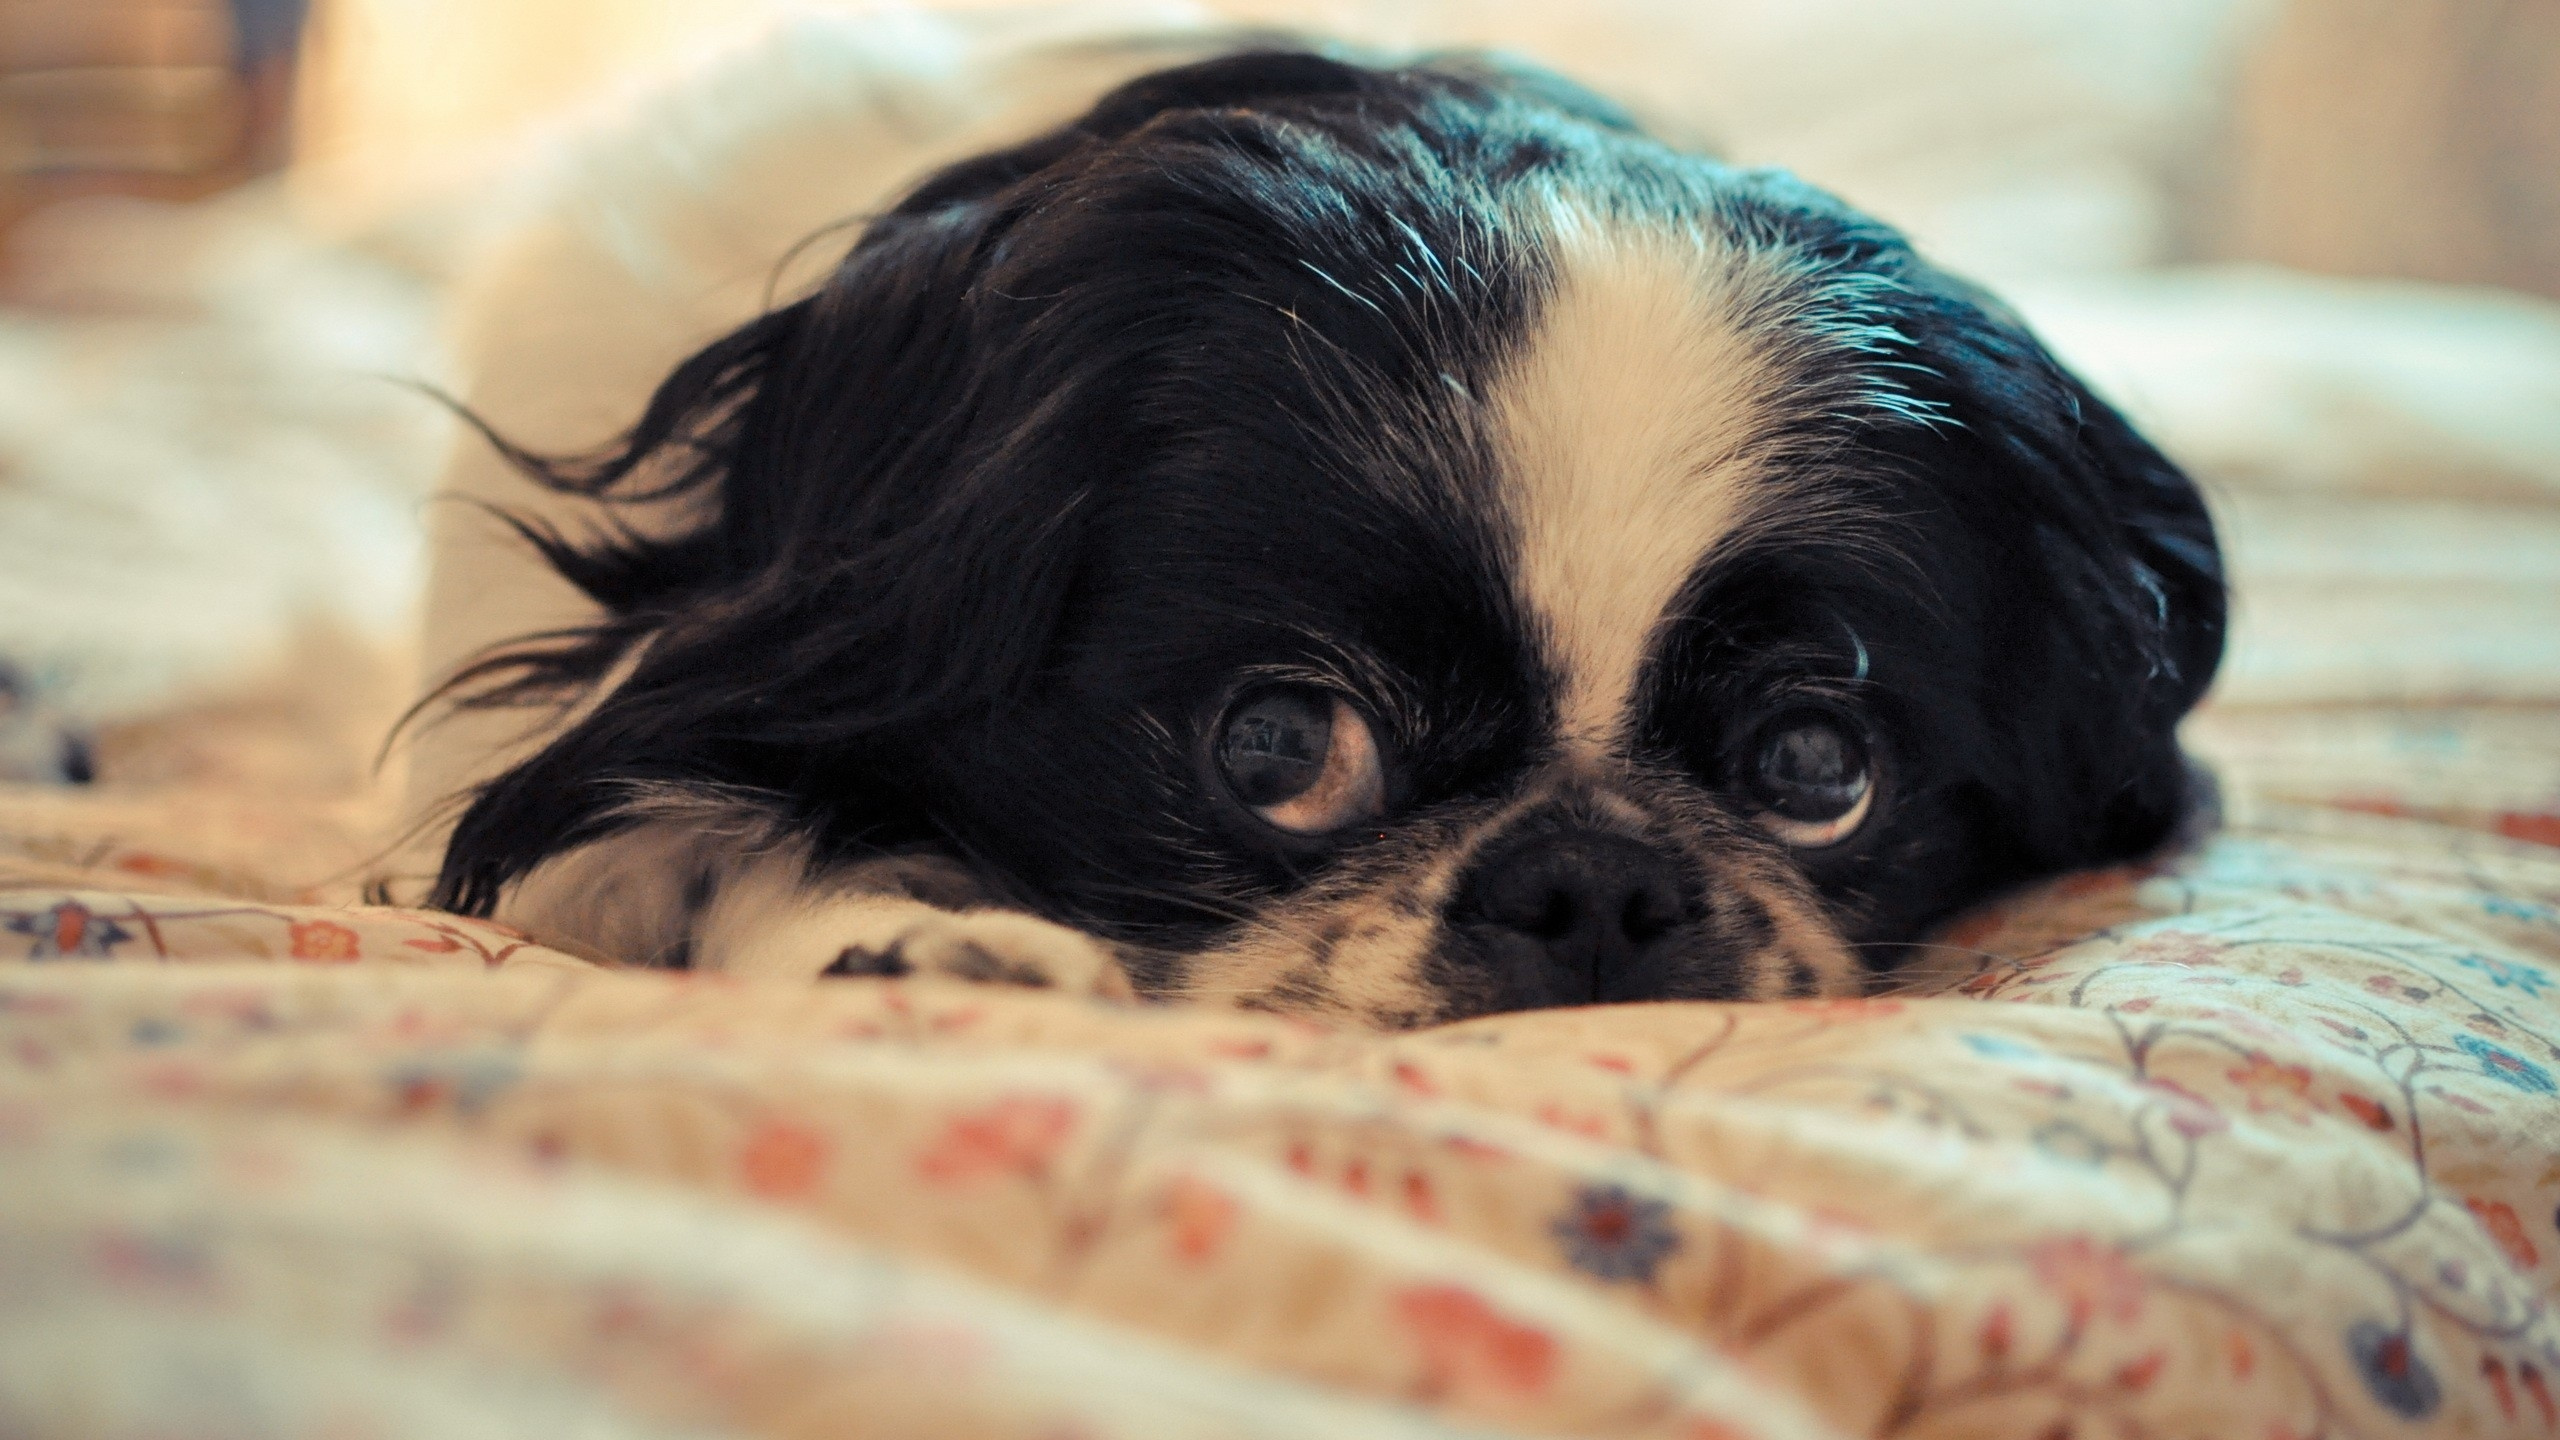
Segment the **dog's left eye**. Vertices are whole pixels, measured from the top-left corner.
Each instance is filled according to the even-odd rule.
[[[1379,751],[1365,719],[1343,699],[1319,687],[1282,684],[1250,692],[1226,713],[1215,745],[1222,776],[1238,800],[1273,827],[1298,835],[1322,835],[1378,816],[1385,808],[1385,788]]]
[[[1759,808],[1762,825],[1790,845],[1809,850],[1837,844],[1858,831],[1874,805],[1875,791],[1870,750],[1858,726],[1824,709],[1797,709],[1775,716],[1754,732],[1744,780]]]

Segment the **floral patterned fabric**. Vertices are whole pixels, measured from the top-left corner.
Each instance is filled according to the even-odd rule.
[[[1630,1006],[1516,1015],[1384,1038],[1260,1018],[865,978],[794,989],[610,970],[483,923],[400,909],[302,906],[216,893],[223,875],[110,837],[24,833],[0,849],[0,996],[0,1433],[29,1436],[582,1434],[1089,1437],[1511,1434],[1737,1440],[1850,1436],[2528,1436],[2560,1430],[2560,852],[2483,831],[2374,815],[2372,766],[2345,809],[2236,797],[2232,824],[2193,854],[2053,884],[1958,923],[1884,998],[1803,1004]]]
[[[2309,491],[2217,496],[2244,597],[2217,708],[2190,727],[2226,779],[2231,823],[2192,854],[2057,882],[1962,920],[1917,952],[1896,993],[1851,1003],[1637,1006],[1513,1015],[1400,1037],[1327,1032],[1270,1018],[868,979],[774,988],[617,970],[478,921],[355,904],[371,817],[249,787],[148,796],[0,794],[0,1438],[286,1437],[1293,1437],[1560,1436],[1699,1440],[2560,1437],[2560,597],[2549,499],[2456,494],[2476,465],[2429,411],[2406,494],[2341,498],[2308,456]],[[541,242],[590,259],[606,329],[505,337],[474,401],[519,440],[579,449],[595,435],[542,432],[534,376],[579,348],[654,379],[636,315],[691,337],[704,315],[769,294],[782,248],[859,204],[829,186],[883,183],[987,113],[964,45],[928,44],[928,78],[900,81],[894,31],[797,32],[795,64],[751,79],[791,124],[758,132],[750,106],[686,105],[609,160]],[[775,208],[685,209],[701,175],[775,175],[822,154]],[[324,771],[300,735],[258,745],[266,774]],[[2341,456],[2391,435],[2356,413]],[[1548,57],[1595,77],[1622,59]],[[1697,67],[1656,45],[1679,91]]]

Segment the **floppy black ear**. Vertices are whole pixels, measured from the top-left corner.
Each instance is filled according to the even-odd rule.
[[[2191,771],[2176,743],[2176,724],[2207,690],[2222,656],[2227,608],[2222,565],[2210,517],[2192,480],[2048,352],[2011,313],[1977,289],[1917,263],[1907,268],[1914,361],[1929,367],[1911,387],[1948,422],[1929,435],[1922,464],[1944,486],[1975,555],[1965,572],[1986,578],[1976,621],[1984,638],[1982,743],[1966,762],[1989,801],[1985,819],[2016,873],[2041,873],[2141,854],[2175,830],[2191,803]]]
[[[2049,713],[2030,715],[2040,731],[2015,750],[2037,773],[2019,777],[2020,832],[2041,864],[2083,865],[2147,852],[2175,831],[2195,803],[2194,772],[2176,742],[2177,723],[2204,695],[2220,665],[2228,613],[2224,572],[2210,517],[2195,483],[2109,405],[2037,347],[2047,377],[2052,457],[2028,482],[2050,487],[2031,542],[2051,607],[2028,642],[2045,668]]]
[[[2115,615],[2120,637],[2101,649],[2115,656],[2111,694],[2131,711],[2130,724],[2114,743],[2130,747],[2130,758],[2116,771],[2114,788],[2091,795],[2097,803],[2088,834],[2097,859],[2121,858],[2148,851],[2179,829],[2191,810],[2209,799],[2194,792],[2199,772],[2177,745],[2176,726],[2208,690],[2223,657],[2228,609],[2225,575],[2211,519],[2196,483],[2076,377],[2062,372],[2078,421],[2079,442],[2107,496],[2123,580]]]
[[[899,841],[917,823],[871,753],[903,726],[987,703],[1022,683],[1045,649],[1073,569],[1088,454],[1072,427],[1006,423],[1092,379],[984,365],[981,352],[1002,340],[976,311],[971,289],[1004,207],[953,192],[931,209],[906,209],[875,221],[819,292],[749,323],[677,367],[624,441],[600,455],[564,460],[508,452],[535,482],[598,500],[590,532],[573,536],[522,521],[517,530],[605,612],[590,630],[528,638],[459,678],[449,697],[466,706],[564,704],[612,674],[613,690],[530,759],[481,789],[458,820],[432,902],[467,913],[487,913],[505,886],[548,856],[611,831],[634,796],[652,785],[714,785],[783,796],[834,784],[842,809]],[[642,535],[616,518],[624,503],[687,499],[700,522],[671,536]]]
[[[2081,443],[2107,485],[2135,596],[2130,623],[2132,642],[2116,688],[2139,712],[2132,741],[2140,757],[2117,790],[2100,801],[2093,832],[2103,858],[2141,854],[2182,829],[2196,808],[2212,805],[2210,794],[2195,794],[2201,772],[2179,747],[2179,723],[2213,685],[2231,610],[2212,519],[2194,482],[2077,377],[2066,376],[2081,416]]]
[[[475,795],[452,835],[433,903],[479,913],[542,858],[615,829],[635,792],[670,783],[822,798],[831,830],[888,845],[932,838],[923,807],[898,788],[917,728],[947,725],[1020,692],[1049,648],[1075,572],[1090,480],[1128,462],[1112,377],[1132,338],[1042,335],[1045,296],[1008,293],[1007,237],[1043,200],[1119,141],[1167,112],[1263,107],[1382,86],[1381,74],[1308,52],[1242,53],[1155,73],[1120,87],[1062,129],[948,167],[871,223],[819,292],[750,323],[676,368],[625,441],[600,455],[567,461],[506,451],[536,482],[600,502],[593,533],[573,537],[521,522],[519,532],[607,612],[591,630],[532,639],[465,674],[454,693],[463,705],[558,703],[614,675],[613,690],[534,756]],[[613,519],[617,503],[691,498],[702,523],[673,537],[642,536]]]
[[[2062,372],[2078,416],[2080,442],[2106,484],[2118,532],[2127,546],[2134,585],[2153,602],[2143,647],[2151,652],[2139,693],[2156,716],[2172,724],[2202,699],[2218,670],[2225,644],[2227,620],[2226,578],[2212,521],[2196,483],[2076,377]]]

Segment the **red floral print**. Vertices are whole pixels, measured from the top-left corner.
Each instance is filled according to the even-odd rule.
[[[2130,1391],[2138,1391],[2148,1388],[2158,1377],[2166,1365],[2166,1354],[2155,1349],[2119,1367],[2111,1378],[2117,1388]]]
[[[1513,1398],[1536,1396],[1552,1382],[1559,1348],[1547,1332],[1505,1318],[1474,1291],[1453,1284],[1409,1288],[1395,1296],[1395,1311],[1422,1351],[1423,1389],[1430,1395],[1468,1394]]]
[[[1427,1225],[1439,1225],[1443,1219],[1435,1189],[1427,1172],[1413,1170],[1405,1173],[1402,1188],[1405,1209],[1414,1220]]]
[[[1435,1097],[1440,1093],[1437,1085],[1423,1069],[1409,1061],[1399,1060],[1392,1065],[1392,1076],[1399,1089],[1413,1095],[1426,1098]]]
[[[1371,1179],[1368,1161],[1365,1157],[1354,1156],[1345,1166],[1340,1177],[1341,1186],[1347,1193],[1360,1198],[1367,1198],[1371,1187]]]
[[[1014,1096],[952,1119],[917,1161],[920,1174],[936,1183],[955,1183],[1006,1173],[1032,1177],[1043,1174],[1075,1124],[1077,1107],[1065,1100],[1038,1096]]]
[[[2530,1272],[2539,1266],[2540,1257],[2516,1210],[2506,1203],[2470,1196],[2464,1204],[2511,1263],[2520,1271]]]
[[[346,963],[356,961],[361,953],[358,933],[346,926],[324,920],[305,920],[292,923],[289,930],[291,956],[298,960],[325,963]]]
[[[1593,1112],[1569,1110],[1557,1102],[1545,1101],[1540,1104],[1536,1112],[1536,1120],[1548,1127],[1594,1139],[1606,1139],[1611,1129],[1608,1117]]]
[[[2219,963],[2224,953],[2223,946],[2213,938],[2188,932],[2168,931],[2150,936],[2128,947],[2122,958],[2128,962],[2186,966],[2211,966]]]
[[[2306,1066],[2279,1064],[2263,1053],[2252,1051],[2243,1064],[2226,1072],[2226,1078],[2240,1088],[2252,1112],[2279,1115],[2297,1122],[2308,1122],[2317,1107],[2310,1097],[2312,1074]]]
[[[2014,1342],[2014,1323],[2010,1306],[2005,1301],[1996,1304],[1986,1316],[1980,1328],[1978,1342],[1981,1353],[1986,1362],[1996,1366],[2008,1357]]]
[[[2028,1260],[2038,1279],[2064,1301],[2073,1325],[2080,1327],[2099,1315],[2123,1323],[2137,1319],[2144,1305],[2146,1288],[2144,1279],[2120,1251],[2083,1233],[2046,1241],[2029,1250]]]
[[[124,873],[159,879],[202,875],[201,868],[176,859],[147,852],[132,852],[117,857],[113,863],[113,868]]]
[[[2502,1415],[2509,1420],[2517,1419],[2517,1399],[2503,1361],[2495,1356],[2483,1356],[2480,1372],[2489,1384]]]
[[[2498,833],[2507,838],[2543,845],[2560,846],[2560,813],[2542,812],[2504,812],[2497,818],[2496,828]]]
[[[1186,1263],[1201,1264],[1213,1258],[1235,1226],[1239,1213],[1238,1203],[1226,1193],[1191,1176],[1180,1176],[1169,1185],[1162,1202],[1162,1214],[1171,1235],[1175,1254]]]
[[[2200,1096],[2173,1081],[2156,1079],[2145,1082],[2146,1087],[2160,1097],[2171,1129],[2191,1140],[2228,1130],[2229,1122],[2222,1112]]]
[[[829,1149],[825,1136],[805,1127],[782,1121],[769,1121],[750,1133],[740,1157],[740,1173],[749,1191],[772,1201],[798,1199],[815,1192],[823,1176]]]

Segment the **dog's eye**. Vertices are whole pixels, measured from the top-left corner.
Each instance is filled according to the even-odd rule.
[[[1215,748],[1219,767],[1237,799],[1272,826],[1300,835],[1324,834],[1374,817],[1384,811],[1384,782],[1378,748],[1364,718],[1341,698],[1313,686],[1288,685],[1261,689],[1245,695],[1223,720]]]
[[[1816,849],[1838,843],[1858,830],[1873,806],[1874,788],[1869,748],[1856,726],[1826,710],[1798,709],[1775,716],[1755,732],[1745,778],[1763,825],[1789,845]]]

